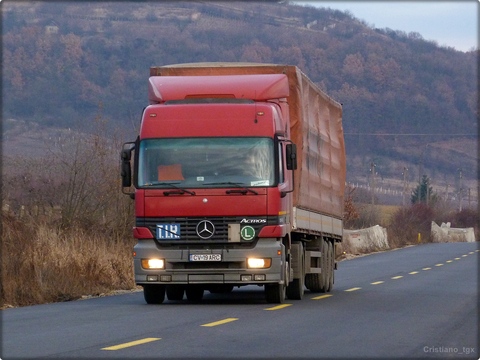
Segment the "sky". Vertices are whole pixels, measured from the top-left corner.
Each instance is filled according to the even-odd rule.
[[[354,17],[364,21],[371,27],[383,29],[401,30],[407,33],[414,32],[421,34],[424,39],[436,41],[439,46],[448,46],[460,51],[468,51],[473,48],[478,49],[478,22],[480,7],[480,0],[465,0],[463,1],[291,1],[297,4],[331,8],[343,11],[349,10]]]

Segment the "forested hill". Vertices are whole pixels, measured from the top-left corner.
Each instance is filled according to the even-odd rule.
[[[138,122],[141,111],[147,103],[147,79],[150,67],[176,63],[218,61],[262,62],[297,65],[321,88],[342,104],[350,167],[362,167],[372,159],[381,163],[385,156],[401,161],[418,162],[422,147],[429,143],[431,149],[451,151],[443,145],[458,141],[471,145],[477,140],[473,136],[462,138],[458,134],[476,134],[478,115],[477,70],[478,50],[464,53],[424,40],[420,34],[371,27],[347,13],[334,10],[299,6],[284,1],[242,2],[179,1],[169,2],[61,2],[49,1],[19,2],[4,0],[0,6],[2,11],[3,83],[3,117],[33,121],[49,126],[72,127],[91,121],[99,112],[118,126],[131,127]],[[456,171],[460,164],[446,153],[435,165],[442,172]],[[463,155],[457,148],[456,153],[474,172],[476,154]],[[385,166],[385,173],[396,173],[398,169]],[[361,163],[354,162],[354,155],[363,155]],[[412,136],[404,134],[430,134],[423,136]]]

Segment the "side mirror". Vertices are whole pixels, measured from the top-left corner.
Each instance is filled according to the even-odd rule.
[[[287,170],[296,170],[297,168],[297,155],[296,144],[291,143],[286,145],[286,164]]]
[[[135,148],[135,143],[130,142],[124,144],[120,155],[121,161],[121,169],[122,187],[130,187],[132,184],[132,174],[130,161],[131,159],[132,152]]]
[[[132,185],[131,174],[131,170],[130,163],[127,161],[122,161],[121,167],[122,187],[129,187]]]

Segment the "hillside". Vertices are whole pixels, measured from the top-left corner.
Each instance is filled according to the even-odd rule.
[[[146,104],[147,79],[149,66],[201,61],[242,61],[296,64],[320,87],[343,104],[348,163],[348,181],[367,184],[371,162],[375,163],[379,181],[388,178],[401,182],[403,169],[408,168],[409,181],[416,182],[421,172],[427,174],[439,187],[456,186],[460,168],[469,187],[476,188],[478,156],[477,142],[478,100],[477,86],[478,78],[477,69],[478,51],[464,53],[426,41],[417,33],[406,33],[389,29],[374,29],[348,14],[336,10],[297,6],[284,2],[267,1],[222,2],[183,1],[175,2],[16,2],[2,1],[3,89],[3,118],[37,123],[43,127],[70,127],[88,131],[89,124],[99,112],[116,127],[132,128],[137,127],[141,111]]]

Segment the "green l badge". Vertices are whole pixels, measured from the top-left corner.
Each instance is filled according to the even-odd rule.
[[[243,239],[248,241],[252,240],[255,236],[255,230],[253,227],[249,226],[244,226],[241,230],[241,236]]]

